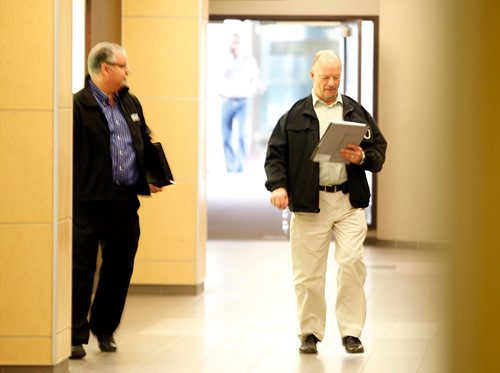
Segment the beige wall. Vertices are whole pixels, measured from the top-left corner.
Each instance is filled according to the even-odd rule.
[[[206,229],[204,112],[205,100],[205,37],[208,18],[208,0],[178,0],[165,2],[160,0],[123,0],[122,5],[122,43],[127,51],[132,72],[129,78],[130,89],[140,98],[154,140],[162,142],[177,184],[164,188],[163,192],[147,198],[142,198],[140,211],[141,231],[140,247],[136,259],[132,283],[138,285],[179,285],[198,286],[203,284],[205,276],[205,255]]]
[[[71,0],[39,0],[16,2],[0,0],[0,29],[2,54],[0,58],[0,81],[2,85],[0,92],[0,167],[2,171],[0,217],[0,365],[56,365],[68,357],[70,349],[71,303],[71,211],[72,107],[71,84]]]
[[[448,154],[453,160],[453,168],[447,173],[451,175],[453,204],[449,216],[453,224],[453,234],[450,249],[451,274],[450,299],[450,326],[452,334],[450,339],[454,354],[452,372],[500,372],[500,361],[499,356],[500,342],[497,337],[500,331],[500,234],[498,225],[500,221],[500,203],[498,197],[500,178],[500,153],[498,141],[500,134],[499,104],[500,100],[500,75],[499,71],[500,51],[500,3],[480,0],[457,2],[450,12],[450,17],[457,26],[450,41],[451,65],[449,91],[453,104],[449,114],[454,127],[449,140],[453,148]]]
[[[410,1],[380,0],[379,79],[379,111],[378,120],[389,143],[386,164],[378,179],[379,183],[377,206],[378,210],[377,238],[390,241],[441,242],[448,238],[445,201],[448,194],[445,189],[448,178],[443,177],[451,164],[451,159],[444,150],[450,144],[446,137],[450,130],[446,104],[449,88],[446,84],[448,42],[450,25],[446,16],[446,1],[420,0]]]

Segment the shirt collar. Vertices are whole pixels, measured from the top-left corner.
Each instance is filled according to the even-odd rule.
[[[100,102],[104,104],[109,104],[109,99],[107,95],[103,92],[95,85],[89,77],[89,87],[93,94],[96,99]],[[115,93],[115,96],[118,100],[118,94]]]
[[[327,104],[322,100],[312,91],[311,94],[312,94],[313,104],[313,108],[314,106],[315,108],[319,101],[322,105],[329,107],[332,107],[336,105],[338,103],[343,106],[343,103],[342,96],[339,92],[336,99],[336,101],[329,105]]]

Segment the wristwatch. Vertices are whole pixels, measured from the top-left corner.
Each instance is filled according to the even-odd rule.
[[[359,163],[359,165],[362,165],[365,161],[365,153],[362,149],[362,154],[361,159]]]

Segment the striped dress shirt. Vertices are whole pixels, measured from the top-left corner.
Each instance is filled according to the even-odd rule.
[[[110,145],[114,182],[119,185],[131,186],[135,185],[138,179],[138,170],[135,150],[130,132],[124,116],[120,108],[120,104],[118,95],[116,95],[116,103],[112,107],[109,102],[109,98],[90,80],[89,85],[94,97],[101,108],[107,120],[110,133]]]

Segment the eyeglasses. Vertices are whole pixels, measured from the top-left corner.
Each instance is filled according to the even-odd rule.
[[[107,64],[111,66],[116,66],[123,69],[128,68],[128,66],[125,62],[125,64],[121,64],[112,62],[104,62]]]

